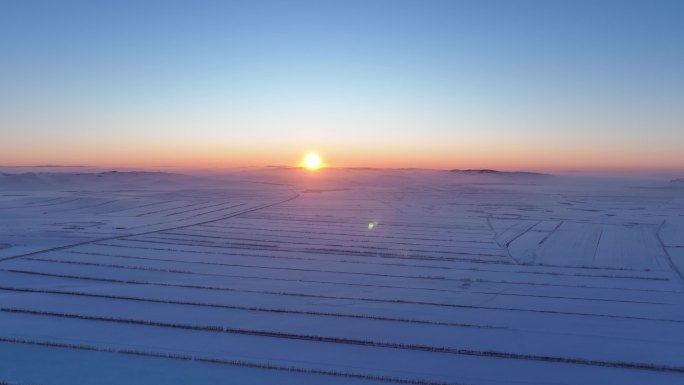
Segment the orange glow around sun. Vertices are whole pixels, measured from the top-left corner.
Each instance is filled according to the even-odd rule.
[[[314,153],[308,153],[305,157],[304,162],[304,166],[309,170],[316,170],[322,167],[321,160],[318,154]]]

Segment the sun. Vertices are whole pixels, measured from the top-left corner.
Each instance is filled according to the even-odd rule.
[[[315,170],[321,167],[321,160],[317,153],[308,153],[305,157],[304,163],[305,167],[309,170]]]

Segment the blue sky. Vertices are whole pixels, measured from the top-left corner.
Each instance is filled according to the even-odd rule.
[[[684,168],[684,1],[276,1],[272,2],[184,1],[145,2],[133,1],[4,1],[0,1],[0,164],[63,163],[67,164],[156,166],[163,165],[214,166],[290,164],[306,150],[319,150],[330,164],[346,166],[553,168]]]

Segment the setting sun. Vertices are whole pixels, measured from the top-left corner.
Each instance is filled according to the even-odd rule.
[[[315,170],[321,167],[321,161],[319,156],[315,153],[310,153],[306,155],[304,164],[307,169],[311,170]]]

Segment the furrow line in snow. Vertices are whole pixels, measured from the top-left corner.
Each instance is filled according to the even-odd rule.
[[[377,231],[371,232],[367,229],[366,223],[358,228],[356,233],[329,231],[315,231],[310,227],[294,227],[288,226],[288,230],[263,227],[245,227],[206,225],[198,226],[192,229],[186,229],[204,234],[208,233],[234,235],[265,235],[273,237],[310,239],[313,236],[339,236],[348,238],[329,238],[333,240],[354,240],[361,239],[362,242],[377,241],[391,244],[404,245],[445,246],[451,246],[450,242],[479,245],[497,245],[493,242],[489,241],[476,241],[452,237],[436,238],[427,238],[401,237],[389,235]],[[434,243],[420,243],[414,241],[431,241]],[[400,241],[386,241],[388,240],[402,240]]]
[[[465,323],[450,322],[372,315],[352,313],[328,312],[299,310],[283,308],[275,308],[255,306],[248,306],[175,300],[165,299],[125,296],[109,294],[81,292],[69,290],[65,290],[30,288],[20,288],[0,286],[0,290],[9,292],[32,293],[85,297],[126,301],[130,301],[188,306],[237,310],[243,311],[273,313],[280,314],[291,314],[315,316],[339,318],[362,319],[368,320],[418,324],[442,326],[462,328],[493,329],[503,330],[508,328],[499,326]],[[125,282],[131,284],[139,284],[136,282]],[[162,286],[170,286],[177,287],[176,285],[159,285]],[[147,285],[158,285],[151,283]]]
[[[472,258],[487,262],[506,263],[511,264],[505,255],[501,254],[473,253],[461,251],[445,252],[434,252],[441,254],[447,254],[448,256],[415,255],[409,256],[402,256],[391,252],[365,251],[349,249],[312,248],[282,248],[277,245],[268,245],[252,243],[232,243],[233,247],[226,244],[218,245],[212,245],[196,243],[165,242],[147,239],[124,239],[128,242],[189,246],[225,249],[241,249],[298,252],[317,252],[322,254],[370,256],[421,259],[450,260],[458,260],[458,257],[453,257],[453,255],[465,255],[481,258]],[[104,239],[101,241],[107,241],[111,239]]]
[[[381,298],[335,296],[293,292],[284,292],[240,289],[203,285],[174,284],[159,282],[151,282],[135,280],[121,280],[110,278],[104,278],[58,274],[10,269],[0,269],[2,271],[42,276],[47,276],[95,281],[173,287],[207,290],[261,294],[267,295],[340,300],[345,300],[403,305],[413,305],[463,309],[478,309],[496,311],[506,311],[530,313],[566,315],[618,319],[627,319],[684,324],[684,320],[678,319],[654,318],[624,315],[618,315],[594,313],[574,312],[551,310],[527,309],[508,307],[457,304],[436,302]]]
[[[278,277],[270,277],[246,275],[224,275],[233,278],[239,278],[265,280],[274,281],[281,281],[307,283],[314,283],[349,286],[367,287],[386,288],[412,290],[419,290],[454,293],[462,293],[462,290],[453,290],[424,287],[406,286],[387,285],[371,284],[367,284],[344,282],[325,281],[321,280],[297,279],[293,279]],[[224,265],[219,263],[206,262],[178,261],[174,260],[140,257],[118,256],[111,256],[117,258],[125,258],[141,260],[176,262],[190,264]],[[99,254],[101,255],[110,256],[112,255]]]
[[[190,209],[186,210],[178,211],[164,215],[164,217],[171,217],[175,215],[178,215],[208,209],[214,208],[215,207],[224,206],[232,202],[222,202],[211,205],[200,207]],[[207,214],[213,213],[218,211],[225,210],[235,207],[244,205],[247,203],[240,203],[230,206],[219,209],[215,209],[196,214],[187,218],[192,218]]]
[[[243,268],[265,270],[300,271],[304,272],[334,274],[383,277],[388,278],[400,278],[446,282],[454,282],[462,284],[464,279],[457,278],[455,279],[442,276],[410,276],[375,273],[369,273],[298,268],[280,267],[253,265],[235,264],[231,264],[228,266]],[[122,269],[154,271],[164,273],[171,273],[226,277],[233,277],[236,275],[213,273],[203,273],[189,270],[167,269],[140,266],[108,264],[92,262],[79,261],[50,258],[52,259],[42,258],[28,257],[24,259],[34,261],[52,263],[73,264],[87,266],[97,266]],[[517,285],[578,288],[591,289],[603,289],[623,291],[656,292],[672,292],[667,290],[617,287],[610,287],[586,285],[558,284],[539,282],[510,281],[504,280],[493,280],[477,278],[472,279],[468,278],[470,282],[501,284],[510,285]]]
[[[653,363],[601,360],[561,356],[529,354],[506,351],[482,350],[413,344],[371,340],[281,332],[257,329],[236,328],[210,325],[195,325],[112,317],[94,316],[70,313],[62,313],[9,308],[0,308],[0,311],[33,315],[77,319],[93,321],[119,323],[194,330],[256,336],[261,337],[287,339],[339,344],[430,352],[437,353],[522,360],[552,362],[556,363],[643,370],[684,373],[684,366],[672,366]]]
[[[0,337],[0,342],[33,345],[57,348],[62,348],[113,353],[179,360],[188,361],[193,361],[242,367],[283,371],[357,379],[379,381],[392,383],[418,385],[466,385],[462,383],[450,383],[425,380],[418,380],[368,374],[315,369],[298,367],[277,365],[249,361],[225,359],[210,357],[186,355],[182,354],[135,350],[127,349],[105,348],[92,345],[74,344],[43,340],[34,340],[22,338]]]
[[[271,236],[265,235],[261,237],[226,237],[168,232],[162,232],[153,237],[144,237],[147,239],[155,239],[178,240],[188,242],[192,242],[221,245],[222,244],[230,244],[231,240],[244,241],[261,242],[265,244],[273,244],[282,245],[284,244],[335,247],[345,248],[349,245],[338,243],[324,243],[324,241],[344,242],[346,241],[354,243],[353,248],[373,250],[394,250],[398,248],[383,244],[385,242],[378,242],[369,238],[366,240],[360,240],[328,239],[316,237],[287,237],[288,240],[273,239]],[[427,250],[413,247],[408,249],[405,244],[399,250],[404,251],[424,253],[441,253],[452,254],[456,252],[460,249],[473,250],[484,250],[483,255],[488,255],[487,251],[501,251],[501,249],[463,246],[454,245],[448,246],[439,246],[441,250]],[[298,239],[307,240],[310,242],[295,241]],[[379,244],[379,246],[367,245],[372,243]],[[184,238],[174,238],[172,237],[186,237]],[[421,245],[424,246],[432,246],[430,245]],[[217,241],[225,241],[226,243]]]
[[[372,262],[367,261],[345,260],[323,260],[311,257],[307,258],[301,257],[279,256],[275,255],[212,253],[213,254],[229,257],[240,257],[278,259],[287,260],[303,260],[319,262],[325,262],[346,263],[354,265],[378,265],[404,267],[413,268],[417,267],[431,269],[461,271],[471,271],[489,273],[509,273],[572,277],[608,279],[627,279],[653,281],[669,281],[669,279],[664,277],[650,277],[626,275],[602,275],[562,273],[556,272],[522,271],[509,271],[495,270],[467,267],[456,267],[414,264]],[[125,258],[173,262],[191,264],[199,264],[230,265],[218,262],[196,261],[190,261],[173,259],[144,257],[105,253],[86,251],[67,250],[66,253],[82,255],[101,256],[116,258]],[[204,254],[209,252],[205,252],[165,249],[164,251],[184,252]]]
[[[343,253],[321,252],[306,254],[315,254],[359,257],[374,258],[412,260],[450,262],[466,262],[482,264],[490,264],[513,265],[503,259],[495,259],[489,260],[473,258],[449,257],[425,256],[404,256],[396,254],[384,255],[379,255],[376,253],[353,253],[349,252]],[[165,242],[141,241],[136,241],[142,243],[166,245],[202,247],[232,250],[267,251],[274,251],[288,253],[303,253],[299,250],[275,250],[271,248],[261,249],[251,247],[228,247],[206,246],[201,246],[190,244],[184,244]],[[97,245],[122,248],[147,250],[168,251],[172,251],[205,254],[205,253],[225,255],[232,255],[225,253],[208,251],[186,250],[182,249],[162,248],[148,247],[116,244],[103,242],[96,242]],[[115,239],[128,242],[137,240],[127,239]]]
[[[240,215],[259,210],[294,200],[300,196],[296,194],[284,200],[273,203],[266,204],[240,211],[232,213],[226,216],[216,219],[207,220],[196,223],[180,225],[162,229],[155,230],[134,234],[127,234],[90,240],[68,245],[60,246],[23,254],[0,259],[0,262],[22,258],[28,256],[36,255],[52,251],[64,250],[83,245],[112,240],[121,239],[133,236],[137,236],[155,233],[162,231],[166,231],[180,229],[196,225],[210,223],[225,220]]]
[[[162,209],[160,210],[153,211],[137,214],[136,217],[141,217],[149,215],[154,214],[160,213],[172,210],[181,209],[189,207],[197,206],[198,205],[203,205],[207,203],[192,203],[190,204],[184,205],[176,207]]]
[[[73,254],[110,257],[117,258],[129,258],[182,263],[193,264],[203,264],[226,265],[225,263],[201,261],[192,261],[171,259],[143,257],[114,254],[91,252],[85,252],[70,250],[67,253]],[[417,267],[421,268],[443,270],[453,270],[455,269],[445,266],[422,265],[414,264],[388,263],[361,261],[339,260],[326,261],[326,262],[345,263],[355,265],[372,265],[391,266],[415,268]],[[219,255],[235,257],[236,256],[259,258],[279,259],[288,260],[304,260],[321,262],[321,259],[309,258],[296,258],[284,256],[269,256],[242,254],[224,254],[220,253]]]
[[[74,264],[88,266],[99,266],[115,268],[142,270],[161,272],[212,276],[225,277],[232,277],[232,275],[228,275],[216,273],[204,273],[187,270],[169,269],[164,269],[149,267],[122,265],[109,264],[90,262],[59,259],[53,259],[26,257],[25,260],[53,263]],[[295,268],[252,265],[236,264],[224,264],[225,266],[272,270],[298,271],[301,272],[326,273],[367,276],[397,278],[417,279],[438,280],[450,280],[440,276],[410,276],[375,273],[352,272],[346,271],[334,271],[314,269]],[[454,280],[459,282],[461,280]]]
[[[318,234],[350,236],[355,238],[360,235],[355,233],[339,232],[339,230],[331,232],[329,231],[310,231],[313,229],[309,226],[304,226],[288,225],[287,230],[260,226],[258,227],[242,225],[243,226],[232,226],[228,223],[222,224],[210,224],[198,226],[196,227],[203,227],[221,229],[244,230],[250,231],[252,233],[250,230],[259,230],[269,232],[275,232],[318,235]],[[376,233],[375,232],[372,237],[374,239],[393,239],[412,240],[435,241],[446,242],[450,241],[453,237],[443,238],[419,238],[404,236],[400,237]],[[458,239],[457,242],[473,243],[496,244],[492,241],[487,241],[465,240]],[[361,228],[365,229],[365,222]],[[213,232],[221,232],[217,230]]]
[[[374,243],[383,245],[394,245],[402,247],[411,246],[425,247],[458,248],[501,251],[499,247],[485,247],[469,246],[453,244],[432,244],[409,242],[390,242],[382,240],[374,236],[367,236],[360,234],[356,236],[348,238],[327,238],[322,236],[330,235],[327,233],[312,233],[308,236],[288,235],[280,235],[269,233],[256,233],[226,232],[210,230],[201,230],[201,234],[193,233],[189,233],[186,231],[199,231],[189,228],[191,229],[184,229],[186,233],[174,232],[162,232],[161,235],[175,236],[179,236],[191,238],[207,238],[221,240],[229,240],[233,239],[246,240],[254,240],[254,238],[248,238],[257,236],[260,239],[267,239],[270,241],[281,242],[281,239],[290,240],[308,240],[325,241],[346,242],[363,243],[361,244]],[[224,236],[212,235],[208,235],[206,233],[221,234]],[[455,240],[446,240],[450,242]],[[286,243],[292,243],[287,240]]]

